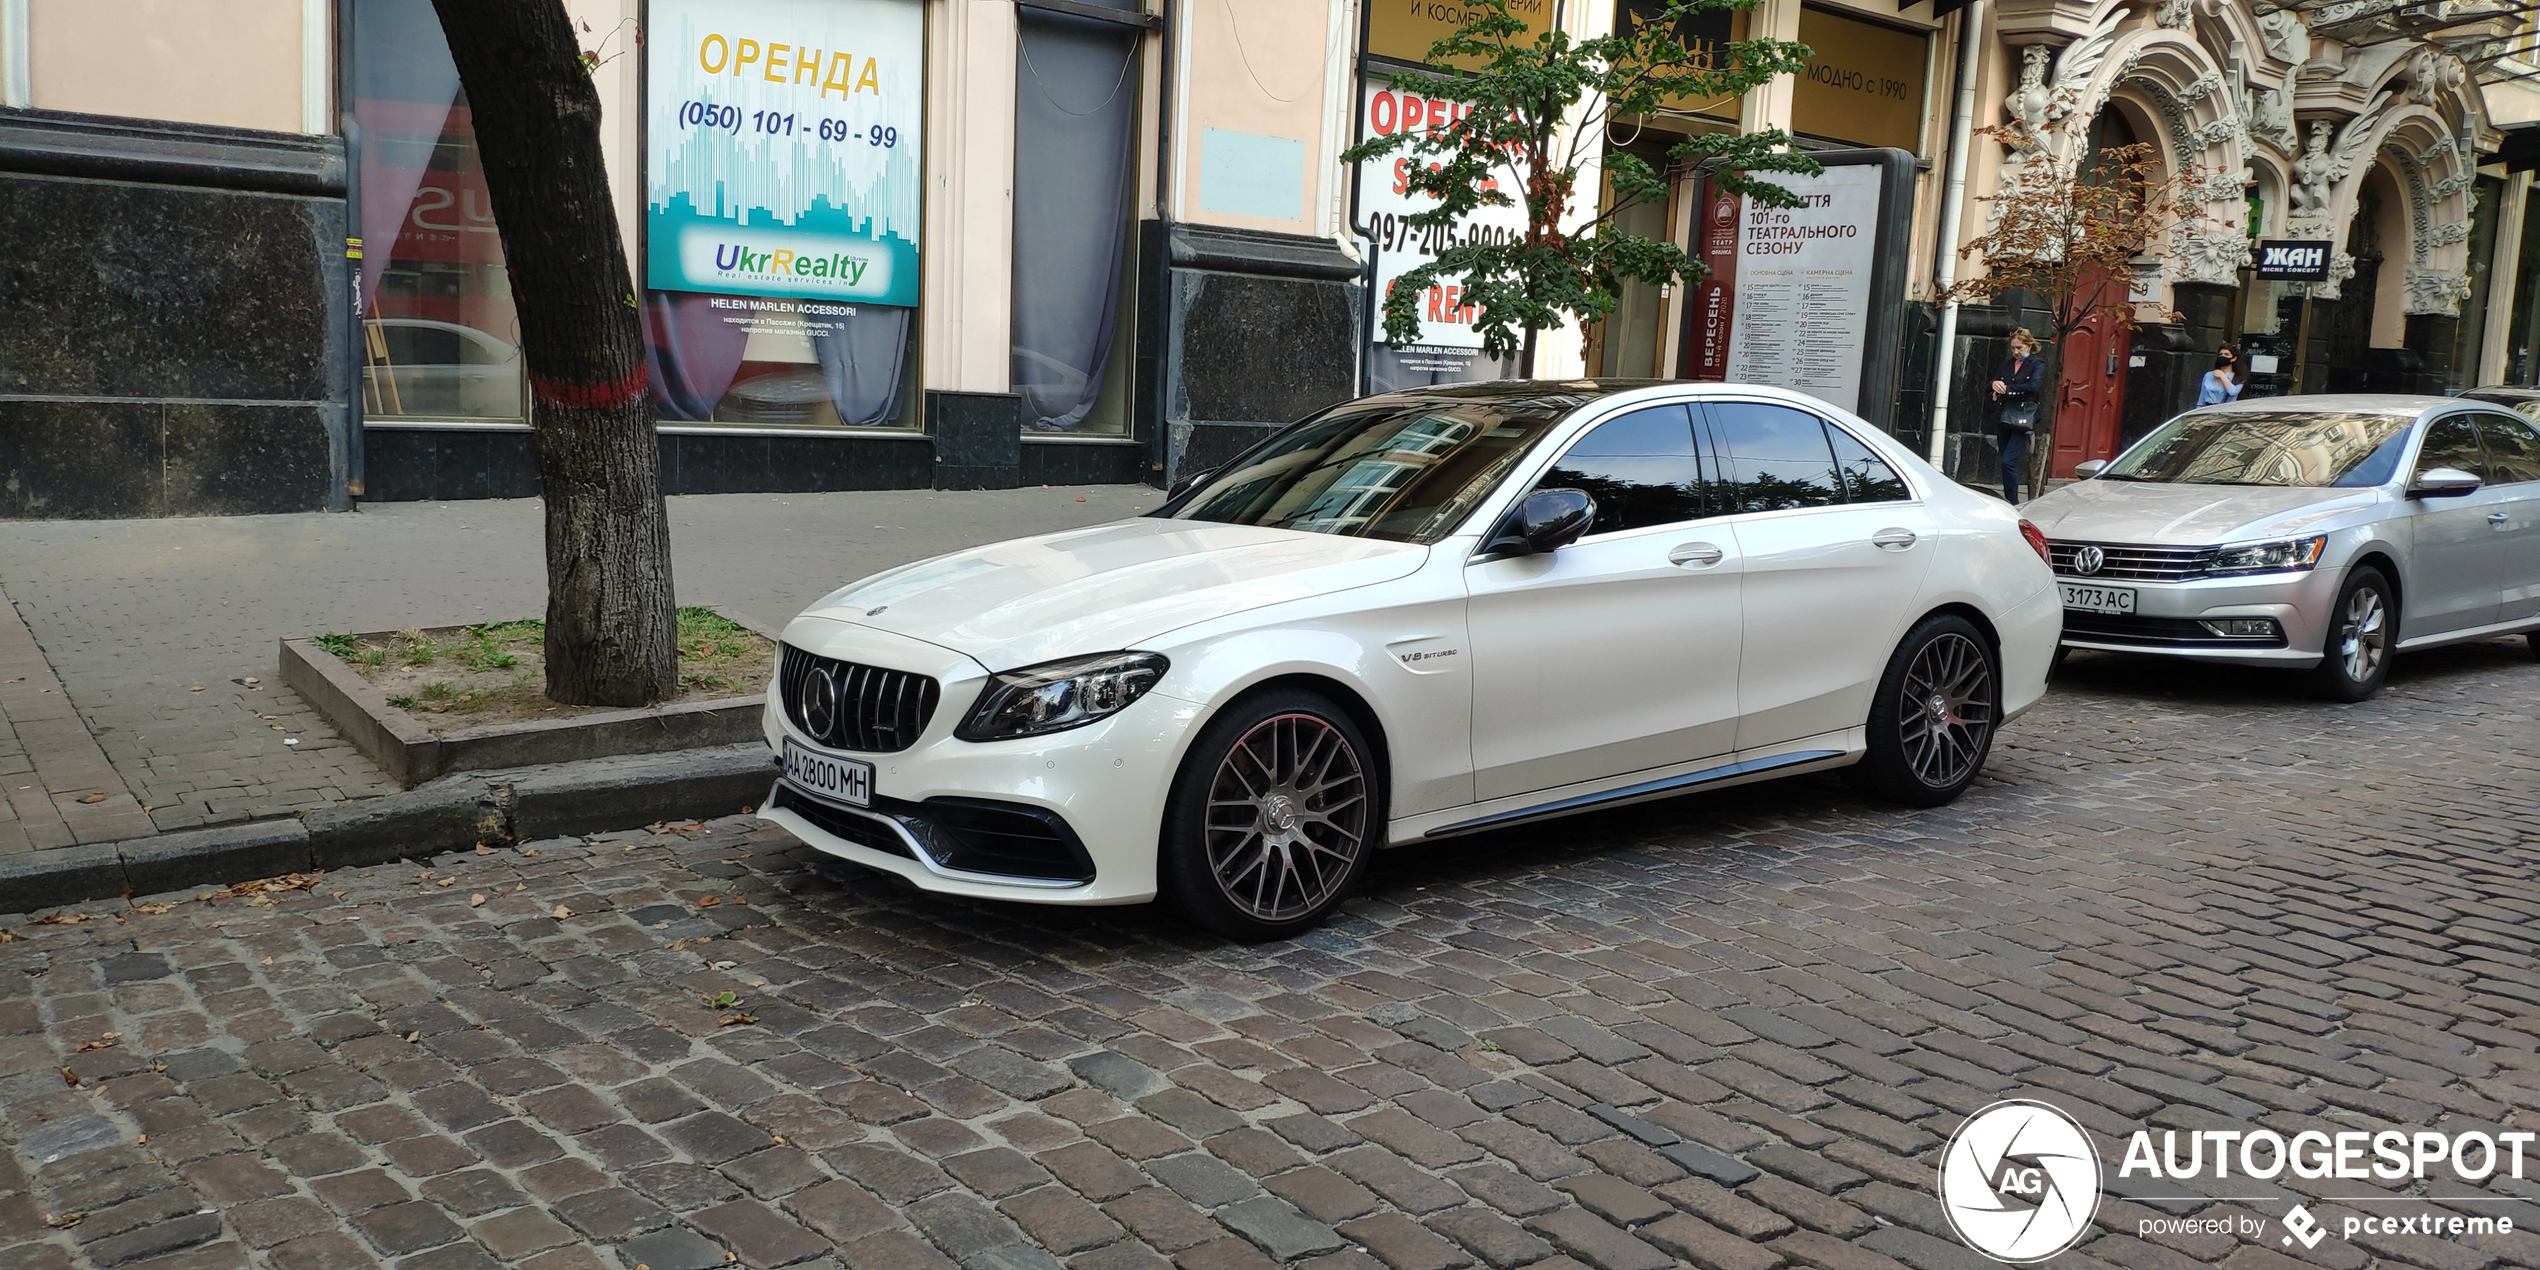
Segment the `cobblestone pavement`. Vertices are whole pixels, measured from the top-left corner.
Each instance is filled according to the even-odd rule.
[[[337,873],[261,899],[177,896],[68,923],[15,924],[0,957],[0,1266],[480,1268],[851,1267],[862,1270],[1316,1266],[1316,1270],[1978,1268],[1930,1194],[1939,1147],[1969,1111],[2010,1095],[2050,1100],[2088,1124],[2122,1190],[2063,1266],[2161,1270],[2540,1266],[2540,1175],[2392,1191],[2355,1181],[2119,1183],[2114,1170],[2130,1129],[2531,1126],[2540,1109],[2538,665],[2503,642],[2404,660],[2388,694],[2364,706],[2321,707],[2277,679],[2087,657],[2001,747],[1988,777],[1953,809],[1911,813],[1857,801],[1832,777],[1801,778],[1389,855],[1337,922],[1294,943],[1227,947],[1142,910],[1051,911],[935,899],[832,865],[746,819]],[[2154,1211],[2281,1217],[2298,1198],[2332,1231],[2314,1251],[2226,1235],[2140,1235]],[[2515,1232],[2461,1238],[2337,1233],[2406,1193],[2405,1211],[2513,1217]]]
[[[541,517],[535,499],[436,504],[376,503],[355,514],[74,522],[0,522],[0,580],[102,752],[138,804],[115,802],[101,810],[139,811],[123,831],[136,833],[288,814],[345,798],[391,792],[395,784],[277,678],[277,640],[288,635],[405,629],[543,614],[545,593]],[[675,577],[681,604],[719,604],[754,622],[780,624],[820,595],[863,574],[976,543],[1113,519],[1155,505],[1159,492],[1139,485],[989,491],[687,496],[670,499]],[[45,836],[29,826],[30,847],[68,846],[68,835]],[[76,799],[96,778],[86,773],[56,792]],[[0,852],[13,848],[5,821],[0,821]],[[0,770],[13,766],[0,741]]]

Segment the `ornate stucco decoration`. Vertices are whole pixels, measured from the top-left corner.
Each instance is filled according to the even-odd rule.
[[[2292,229],[2297,236],[2316,236],[2327,231],[2331,204],[2332,160],[2328,151],[2334,125],[2325,120],[2315,120],[2310,123],[2309,138],[2302,154],[2293,166],[2293,180],[2289,195]]]
[[[2177,281],[2229,285],[2236,283],[2237,271],[2249,263],[2251,254],[2248,238],[2235,232],[2224,231],[2199,235],[2174,237],[2171,244],[2173,257],[2178,263]]]
[[[2326,282],[2306,284],[2309,296],[2314,299],[2339,300],[2343,282],[2352,279],[2356,271],[2356,259],[2349,253],[2340,251],[2333,253]]]
[[[2411,266],[2408,270],[2404,283],[2403,311],[2409,315],[2457,316],[2460,304],[2471,292],[2471,282],[2464,272]]]
[[[2301,14],[2293,9],[2276,8],[2257,13],[2256,20],[2262,42],[2268,54],[2276,60],[2298,67],[2310,59],[2310,32]]]

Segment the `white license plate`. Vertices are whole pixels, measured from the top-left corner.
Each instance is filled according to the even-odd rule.
[[[2062,603],[2066,610],[2097,614],[2130,615],[2136,613],[2137,593],[2133,588],[2109,587],[2058,582]]]
[[[874,766],[869,762],[821,754],[797,745],[791,738],[785,738],[782,751],[784,779],[799,790],[816,798],[858,807],[869,807],[872,801]]]

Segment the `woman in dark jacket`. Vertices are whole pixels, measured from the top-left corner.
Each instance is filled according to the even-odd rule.
[[[2015,506],[2019,503],[2019,483],[2038,410],[2042,367],[2035,340],[2027,328],[2019,328],[2010,334],[2010,356],[1998,367],[1990,389],[1999,408],[1997,436],[2000,444],[2001,476],[2005,499]]]

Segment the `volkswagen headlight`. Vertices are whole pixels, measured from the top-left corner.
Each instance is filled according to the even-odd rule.
[[[2324,548],[2326,536],[2300,538],[2228,545],[2215,549],[2205,570],[2207,576],[2306,571],[2315,566]]]
[[[1123,651],[1062,660],[993,675],[974,708],[956,729],[955,736],[967,741],[988,741],[1043,735],[1090,724],[1120,711],[1146,693],[1170,666],[1167,658],[1155,653]]]

